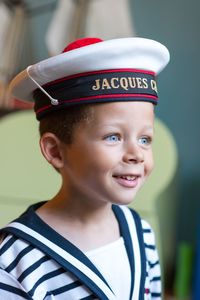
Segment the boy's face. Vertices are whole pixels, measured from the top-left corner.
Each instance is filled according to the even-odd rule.
[[[91,111],[91,119],[80,123],[75,129],[73,143],[70,145],[62,145],[63,157],[63,167],[61,171],[64,183],[72,191],[72,196],[88,201],[94,201],[97,203],[107,202],[119,204],[129,204],[132,200],[151,172],[153,167],[152,142],[153,137],[154,115],[154,109],[152,103],[138,102],[115,102],[92,106]]]

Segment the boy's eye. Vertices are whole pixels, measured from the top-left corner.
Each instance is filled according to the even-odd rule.
[[[147,136],[139,138],[139,143],[142,145],[147,146],[151,144],[152,139],[149,137],[145,137]]]
[[[113,135],[106,136],[105,139],[106,141],[111,142],[116,142],[120,141],[120,139],[119,135],[115,134],[111,134]]]

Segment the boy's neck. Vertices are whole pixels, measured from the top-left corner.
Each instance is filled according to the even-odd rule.
[[[117,240],[120,236],[119,230],[119,226],[116,218],[112,210],[112,205],[109,203],[103,203],[97,207],[93,205],[80,205],[80,203],[76,201],[70,200],[64,200],[59,193],[57,196],[38,209],[37,213],[45,223],[46,223],[65,238],[74,244],[78,247],[83,251],[87,251],[98,248]]]

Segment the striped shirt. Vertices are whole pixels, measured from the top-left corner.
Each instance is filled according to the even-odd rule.
[[[0,233],[6,235],[0,246],[0,299],[13,300],[31,299],[38,300],[88,300],[92,299],[111,300],[161,300],[161,287],[160,268],[157,251],[155,245],[154,235],[151,228],[147,222],[141,219],[136,212],[124,206],[119,206],[113,205],[113,210],[117,218],[130,266],[131,275],[130,290],[130,296],[126,299],[118,299],[104,276],[86,255],[71,243],[57,233],[39,218],[35,211],[42,203],[32,206],[20,217],[2,229]],[[120,256],[116,264],[120,264]]]

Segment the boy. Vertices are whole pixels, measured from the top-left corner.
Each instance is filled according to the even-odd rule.
[[[83,38],[67,46],[62,54],[48,59],[28,68],[17,76],[11,84],[11,90],[16,97],[28,100],[34,98],[36,116],[40,123],[40,145],[43,156],[62,176],[62,186],[53,199],[33,205],[19,218],[1,230],[2,241],[0,251],[0,294],[3,299],[90,299],[117,300],[161,299],[160,267],[152,231],[149,225],[139,217],[137,213],[125,206],[130,203],[151,172],[153,165],[152,149],[154,113],[154,106],[157,102],[157,91],[155,77],[169,62],[169,51],[162,45],[154,41],[140,38],[129,38],[104,41],[94,38]]]

